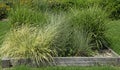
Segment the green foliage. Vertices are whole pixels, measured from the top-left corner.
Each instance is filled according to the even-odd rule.
[[[103,9],[104,9],[109,13],[109,17],[113,19],[120,19],[120,0],[101,0],[99,3],[101,7],[102,5]]]
[[[93,6],[95,3],[96,5],[100,2],[99,1],[93,0],[85,0],[87,1],[81,0],[33,0],[32,2],[31,0],[31,5],[30,6],[35,10],[39,10],[44,11],[48,10],[49,11],[55,12],[58,11],[56,12],[63,11],[68,11],[72,8],[81,8],[79,9],[90,7],[88,6]]]
[[[63,66],[57,67],[46,67],[36,68],[32,68],[24,66],[18,66],[20,67],[16,67],[13,69],[10,70],[119,70],[120,68],[119,67],[107,66],[103,66],[97,67],[99,66],[89,67],[83,67],[73,66],[61,67]]]
[[[111,6],[112,7],[111,10],[111,12],[110,17],[116,19],[120,19],[120,0],[115,0],[117,1],[113,0],[113,2],[110,2],[108,6],[108,10]],[[110,4],[113,3],[113,5]],[[110,10],[109,9],[109,11],[110,11]]]
[[[110,70],[119,70],[119,67],[115,67],[105,66],[97,67],[99,66],[89,67],[79,67],[75,66],[77,67],[53,67],[41,68],[37,70],[107,70],[105,69]],[[33,70],[34,70],[34,69],[33,68]]]
[[[44,14],[40,12],[32,11],[34,10],[27,8],[29,7],[21,6],[19,7],[18,7],[11,9],[9,15],[10,23],[14,26],[16,26],[24,24],[28,24],[39,25],[44,25],[42,24],[46,22],[46,18],[45,14]],[[40,23],[39,24],[39,22],[40,22]]]
[[[66,22],[67,18],[65,19],[66,18],[60,20],[65,22],[61,23],[61,27],[60,25],[58,31],[59,31],[56,38],[55,39],[54,43],[52,44],[55,46],[57,47],[55,47],[58,53],[58,56],[72,56],[72,52],[74,51],[76,51],[72,49],[72,45],[70,40],[71,38],[71,30],[72,32],[71,26],[67,23]],[[61,18],[62,18],[62,17],[61,16]]]
[[[109,47],[112,48],[116,53],[120,54],[120,46],[119,48],[120,44],[120,20],[116,21],[112,21],[108,23],[110,24],[107,24],[108,29],[105,34],[106,34],[106,36],[110,42],[111,46]]]
[[[48,10],[48,11],[51,11],[49,10],[48,9],[48,5],[47,0],[33,0],[30,6],[33,10],[40,11],[44,12]]]
[[[15,27],[16,28],[12,30],[8,33],[2,46],[2,51],[4,48],[4,50],[1,54],[5,55],[12,57],[18,57],[29,58],[31,55],[39,64],[39,61],[40,57],[44,59],[48,60],[48,57],[45,58],[41,55],[39,54],[42,54],[39,50],[47,54],[52,53],[52,52],[51,48],[56,50],[57,50],[58,56],[92,56],[93,49],[94,50],[100,50],[106,48],[104,47],[108,47],[108,43],[105,36],[106,26],[105,26],[108,16],[104,10],[103,12],[104,9],[108,11],[109,11],[109,8],[112,9],[116,3],[118,8],[118,2],[116,1],[110,1],[104,0],[106,1],[98,0],[30,0],[24,1],[26,0],[11,0],[13,1],[8,1],[8,3],[12,3],[11,6],[12,8],[8,14],[9,14],[9,20],[11,25]],[[34,25],[38,25],[41,27],[40,28],[36,26],[34,28]],[[113,10],[108,13],[112,15]],[[50,48],[44,49],[45,46],[50,47]],[[39,41],[43,41],[40,44]],[[31,26],[26,26],[26,25],[30,25]],[[11,51],[15,51],[16,52],[11,52]],[[51,54],[49,57],[52,57]],[[57,11],[57,13],[55,12],[53,11]],[[20,49],[16,48],[19,47]],[[119,14],[119,12],[116,13]],[[39,38],[38,39],[38,40],[35,39]],[[8,44],[5,43],[8,42]],[[40,47],[42,48],[37,48]],[[38,55],[40,56],[35,56]]]
[[[10,7],[5,4],[6,3],[0,2],[0,20],[6,17],[7,15],[7,13],[10,9]]]
[[[17,66],[10,70],[31,70],[31,68],[27,66],[22,66],[24,65],[20,66]]]
[[[79,29],[78,31],[77,28],[78,27],[72,27],[74,26],[70,24],[72,23],[68,21],[72,20],[70,18],[72,17],[68,18],[67,19],[68,15],[69,14],[63,14],[67,16],[59,15],[54,17],[58,17],[60,18],[56,20],[61,20],[57,22],[62,24],[59,25],[58,32],[55,39],[53,43],[53,47],[54,45],[56,50],[57,50],[58,54],[58,56],[64,56],[62,57],[69,56],[91,56],[91,55],[90,51],[91,53],[91,48],[89,48],[88,43],[89,38],[85,36],[86,35],[81,32],[83,31]]]
[[[107,16],[103,10],[102,10],[98,7],[90,7],[92,8],[84,9],[81,11],[73,12],[74,14],[74,18],[73,16],[72,22],[75,28],[76,26],[79,30],[79,32],[82,28],[83,30],[83,35],[87,37],[88,35],[88,39],[90,36],[90,42],[89,43],[93,45],[91,46],[94,46],[99,49],[102,48],[103,48],[107,46],[105,40],[106,42],[105,37],[105,35],[104,35],[106,28],[105,24],[107,19],[106,20]],[[86,37],[85,39],[87,39]]]
[[[80,10],[76,9],[78,10],[73,9],[71,15],[66,14],[68,18],[65,17],[65,22],[63,22],[63,23],[59,30],[60,30],[60,31],[57,37],[55,42],[54,43],[54,44],[58,49],[57,48],[58,52],[58,56],[90,56],[94,53],[92,53],[92,49],[97,50],[102,49],[106,47],[108,47],[108,43],[106,39],[104,34],[106,30],[106,26],[105,26],[107,18],[106,12],[101,9],[102,8],[96,7],[91,7],[87,9]]]
[[[6,33],[9,32],[10,28],[10,24],[9,23],[4,21],[0,21],[0,48],[1,46],[1,45],[4,39]]]
[[[55,49],[53,49],[50,47],[53,39],[55,36],[57,31],[56,30],[57,27],[54,26],[54,24],[50,25],[49,25],[44,28],[45,29],[41,29],[38,27],[39,28],[35,27],[31,27],[26,25],[24,25],[21,27],[13,29],[9,32],[8,32],[4,41],[1,48],[0,47],[1,52],[0,53],[1,57],[16,58],[20,59],[23,58],[30,58],[34,60],[32,61],[35,61],[39,66],[39,64],[47,62],[52,61],[52,56],[54,56],[56,54],[54,50]]]
[[[83,35],[86,35],[82,33],[82,30],[77,30],[76,27],[72,27],[71,24],[65,23],[64,22],[63,26],[61,26],[59,30],[61,31],[59,32],[57,37],[54,43],[54,45],[58,48],[56,48],[58,52],[58,56],[64,56],[62,57],[69,56],[91,56],[90,53],[91,55],[90,51],[91,53],[91,48],[89,46],[89,38]]]
[[[51,9],[57,11],[63,10],[61,11],[68,11],[72,8],[81,8],[79,9],[90,7],[88,6],[93,5],[95,0],[91,2],[92,1],[86,0],[87,1],[81,0],[50,0],[49,2],[48,0],[48,5],[50,6],[48,6],[51,11]]]
[[[83,9],[87,8],[91,6],[95,6],[93,5],[101,7],[109,13],[109,17],[113,19],[119,19],[120,17],[120,0],[49,0],[51,1],[47,1],[50,2],[47,4],[51,6],[47,6],[50,7],[50,11],[51,9],[54,10],[58,10],[56,11],[60,10],[64,10],[64,11],[68,10],[72,8],[76,8]]]
[[[0,70],[2,70],[1,64],[0,66]],[[0,65],[1,63],[1,58],[0,60]]]
[[[91,37],[90,39],[89,35],[86,35],[88,34],[84,32],[83,29],[80,29],[75,27],[73,31],[74,31],[73,34],[72,38],[73,46],[74,51],[73,51],[75,56],[87,56],[85,57],[90,56],[94,55],[92,53],[92,49],[91,51],[92,46],[90,45]]]
[[[43,12],[47,10],[50,11],[58,11],[56,12],[61,11],[68,11],[72,8],[77,8],[82,9],[87,8],[91,6],[97,5],[101,7],[103,7],[104,10],[107,10],[108,14],[109,12],[109,16],[110,18],[119,19],[120,17],[119,13],[120,11],[120,7],[119,3],[120,5],[120,0],[26,0],[28,1],[22,0],[10,0],[12,1],[8,0],[5,0],[4,2],[9,5],[11,6],[22,5],[31,7],[33,9],[38,11],[38,10]]]

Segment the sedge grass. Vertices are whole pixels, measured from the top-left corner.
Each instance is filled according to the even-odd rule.
[[[52,49],[51,51],[50,46],[50,45],[56,33],[55,31],[54,33],[54,29],[50,29],[55,27],[48,26],[47,28],[44,29],[46,30],[40,30],[38,27],[38,29],[35,27],[31,27],[24,25],[26,26],[23,26],[19,28],[14,29],[7,33],[6,37],[3,43],[1,49],[0,47],[1,52],[0,53],[1,57],[15,58],[17,59],[26,58],[30,58],[34,60],[38,65],[42,62],[43,64],[46,61],[52,60],[52,56],[56,55],[55,54],[55,51]]]
[[[3,52],[0,52],[1,57],[14,58],[18,59],[25,58],[30,58],[34,60],[38,65],[41,63],[45,63],[47,60],[47,62],[52,61],[52,57],[57,55],[55,48],[54,50],[54,46],[53,44],[54,40],[58,35],[59,30],[58,30],[60,27],[62,22],[63,22],[61,18],[57,16],[55,18],[54,14],[53,17],[51,17],[48,21],[47,25],[43,27],[42,28],[38,26],[38,27],[30,25],[22,25],[18,27],[14,28],[12,28],[10,32],[7,33],[4,41],[1,48],[0,49]]]
[[[87,35],[91,36],[90,39],[91,37],[91,42],[90,43],[97,48],[100,49],[100,48],[104,48],[104,46],[107,46],[105,40],[106,39],[104,34],[106,30],[106,26],[104,25],[108,22],[106,22],[107,18],[107,14],[102,9],[97,6],[95,7],[91,7],[87,9],[84,9],[81,11],[82,10],[78,11],[80,10],[73,11],[74,17],[73,15],[72,21],[71,21],[74,26],[80,28],[82,28],[84,33],[88,34],[86,35],[89,36]]]
[[[28,24],[37,25],[41,25],[42,27],[43,23],[46,23],[47,16],[46,18],[47,14],[46,16],[45,14],[40,12],[39,10],[39,12],[35,11],[34,11],[31,9],[25,6],[17,6],[19,7],[12,8],[9,13],[9,17],[11,25],[16,26],[18,26],[24,24]]]

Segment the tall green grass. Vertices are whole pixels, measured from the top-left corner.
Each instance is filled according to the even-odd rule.
[[[0,21],[0,48],[1,46],[1,45],[7,32],[10,30],[10,24],[8,22],[4,21]]]
[[[47,16],[46,18],[47,14],[46,16],[45,14],[40,12],[41,11],[37,12],[39,11],[34,11],[31,9],[25,6],[17,6],[19,7],[12,8],[9,13],[9,17],[11,25],[16,26],[18,26],[24,24],[28,24],[37,25],[41,25],[42,27],[43,23],[46,23]]]
[[[75,30],[75,26],[74,29],[71,24],[67,22],[65,23],[63,23],[59,30],[60,32],[58,34],[56,39],[55,37],[55,40],[53,44],[58,52],[58,56],[64,56],[62,57],[69,56],[86,56],[90,54],[87,54],[91,52],[88,52],[92,49],[90,48],[88,43],[89,43],[90,38],[86,37],[86,34],[84,34],[83,35],[82,30]]]
[[[111,45],[110,48],[111,48],[116,52],[119,54],[120,54],[120,20],[116,20],[118,21],[110,21],[109,24],[107,24],[108,29],[106,33],[106,35],[109,40]]]
[[[42,63],[45,63],[46,60],[48,63],[49,59],[50,61],[52,60],[52,56],[56,55],[55,54],[55,51],[50,47],[52,40],[56,34],[56,30],[55,32],[56,28],[55,30],[56,27],[52,27],[55,25],[48,26],[44,29],[42,29],[35,27],[30,27],[25,25],[19,28],[14,29],[7,33],[6,37],[3,43],[1,49],[0,47],[1,52],[0,53],[1,57],[15,58],[17,59],[26,58],[30,58],[38,64],[38,65]]]
[[[91,7],[87,9],[83,9],[82,11],[73,12],[74,16],[73,15],[72,23],[74,27],[79,29],[79,32],[82,28],[83,30],[83,32],[87,34],[85,35],[89,37],[90,35],[91,41],[88,43],[94,47],[92,48],[96,48],[101,49],[105,47],[108,47],[107,42],[105,36],[106,26],[104,25],[108,22],[106,22],[107,18],[107,16],[106,12],[101,9],[102,8],[96,7]]]
[[[7,36],[4,42],[9,42],[8,44],[4,43],[3,44],[3,50],[9,43],[9,47],[7,47],[7,50],[5,49],[7,52],[3,52],[4,54],[2,55],[13,57],[15,54],[15,57],[27,57],[25,53],[30,52],[29,49],[26,49],[26,47],[30,46],[35,47],[36,50],[36,45],[39,46],[45,47],[44,46],[45,43],[45,46],[52,46],[52,48],[56,49],[58,53],[58,56],[91,56],[94,49],[95,50],[100,50],[106,47],[108,47],[107,41],[105,37],[106,26],[105,26],[107,18],[107,13],[97,6],[93,6],[96,1],[94,0],[87,0],[88,3],[85,4],[85,7],[80,7],[83,9],[74,8],[70,7],[70,12],[67,12],[67,15],[62,8],[61,11],[62,12],[55,14],[57,13],[52,12],[52,13],[47,10],[47,7],[52,8],[47,5],[53,5],[57,3],[61,3],[60,4],[70,2],[77,4],[78,3],[82,4],[86,1],[80,0],[76,1],[68,0],[61,0],[63,1],[55,0],[51,1],[45,0],[33,0],[31,4],[27,6],[27,4],[22,6],[23,5],[16,5],[10,10],[9,14],[9,18],[11,25],[15,26],[15,29],[14,29],[7,34]],[[16,46],[22,47],[23,51],[20,51],[20,50],[15,53],[12,52],[10,52],[14,50],[9,49],[12,47],[16,48]],[[40,38],[44,39],[42,43],[38,44],[39,40],[39,38],[37,42],[36,38],[39,37],[40,35]],[[38,28],[37,26],[34,27],[34,25],[40,25],[42,27]],[[33,25],[29,27],[26,27],[26,25]],[[89,3],[89,2],[93,5],[88,5]],[[17,53],[21,54],[22,55],[17,55]],[[26,52],[23,50],[27,50],[28,51]],[[23,31],[23,35],[21,34]],[[29,53],[32,55],[34,54]],[[59,6],[59,4],[58,4],[57,6]],[[55,7],[56,8],[58,9],[59,8]],[[35,45],[32,44],[36,43],[35,44]],[[49,38],[50,35],[50,40]],[[20,0],[16,0],[18,1]],[[87,8],[86,6],[87,4]],[[52,30],[52,34],[51,32]]]
[[[108,14],[109,12],[109,17],[112,19],[118,19],[116,20],[120,19],[120,8],[119,3],[120,5],[120,0],[100,0],[99,4],[101,4],[99,5],[103,7],[103,10],[104,8],[107,12]]]
[[[67,20],[66,25],[64,23],[64,27],[61,28],[64,29],[59,36],[58,40],[56,41],[57,45],[55,45],[59,48],[60,48],[62,49],[58,50],[59,57],[60,56],[92,56],[93,54],[93,50],[97,50],[99,51],[100,49],[104,49],[104,48],[109,46],[107,41],[105,37],[106,26],[104,25],[108,22],[106,22],[107,18],[107,14],[102,9],[98,7],[92,7],[85,9],[81,10],[75,9],[72,10],[72,14],[71,12],[68,13],[73,15],[69,15],[69,19]],[[65,30],[64,28],[65,26]]]
[[[0,52],[1,57],[16,58],[20,59],[23,58],[30,58],[38,64],[38,65],[42,63],[46,64],[46,60],[47,62],[52,61],[52,57],[57,55],[56,51],[53,44],[54,40],[58,35],[59,30],[58,30],[60,27],[62,22],[60,16],[59,17],[52,15],[54,16],[50,18],[47,23],[49,24],[43,27],[42,28],[38,26],[38,27],[30,25],[23,25],[16,28],[11,29],[11,31],[7,33],[6,37],[3,43],[1,48],[0,49],[3,52]]]
[[[107,21],[107,16],[106,12],[101,9],[102,8],[96,7],[89,7],[89,8],[81,10],[76,9],[72,9],[72,12],[69,12],[69,14],[65,14],[66,16],[64,20],[66,21],[64,23],[63,21],[63,26],[61,26],[61,29],[58,29],[62,31],[58,34],[58,38],[57,36],[55,43],[54,41],[54,44],[57,48],[59,57],[60,56],[91,56],[93,53],[93,49],[95,50],[99,50],[104,48],[107,47],[108,47],[107,41],[105,37],[106,26],[105,24],[107,23],[106,19]]]

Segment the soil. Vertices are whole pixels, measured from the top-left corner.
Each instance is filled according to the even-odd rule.
[[[115,53],[115,52],[110,49],[105,49],[107,50],[103,50],[95,54],[94,57],[118,57],[119,55]]]

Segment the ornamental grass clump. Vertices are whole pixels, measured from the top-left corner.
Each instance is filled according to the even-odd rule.
[[[64,57],[71,56],[91,56],[91,47],[89,43],[91,39],[87,34],[88,33],[85,33],[82,27],[76,26],[74,22],[70,20],[74,19],[72,17],[68,17],[69,15],[70,14],[65,14],[65,13],[63,14],[67,16],[64,17],[63,15],[62,17],[58,16],[59,17],[63,19],[61,20],[62,22],[58,29],[58,32],[56,38],[54,39],[53,46],[55,46],[54,48],[57,50],[58,56]]]
[[[76,10],[76,12],[73,12],[74,15],[72,19],[71,20],[73,21],[71,21],[75,29],[76,27],[79,32],[82,28],[83,32],[83,35],[87,37],[90,37],[90,42],[88,43],[94,47],[91,49],[102,49],[106,47],[108,47],[108,45],[104,34],[106,30],[106,26],[104,25],[106,25],[107,15],[101,8],[97,7],[91,7],[86,9],[80,10]]]
[[[46,13],[43,13],[39,11],[40,12],[36,11],[35,11],[26,6],[17,6],[13,8],[12,8],[9,13],[9,17],[8,17],[12,26],[19,26],[23,24],[27,24],[38,25],[42,26],[44,22],[45,24],[46,22],[47,17],[45,16],[48,16],[44,14]]]
[[[72,10],[72,14],[71,12],[69,18],[65,18],[65,23],[63,24],[57,37],[55,42],[54,43],[54,44],[57,48],[58,54],[60,56],[66,57],[64,56],[92,56],[96,50],[98,51],[105,48],[109,46],[108,41],[106,39],[105,35],[104,35],[106,30],[107,16],[106,12],[104,11],[100,8],[96,6],[97,7],[92,6],[94,7],[90,7],[85,9],[80,10],[78,9],[75,10],[75,9]],[[68,14],[66,14],[67,16],[68,17]]]
[[[39,64],[44,63],[51,61],[52,61],[52,56],[55,56],[56,55],[56,51],[52,48],[51,47],[52,42],[55,36],[56,36],[57,30],[56,32],[57,28],[58,25],[50,24],[48,25],[44,28],[42,29],[38,27],[36,27],[25,25],[20,26],[22,27],[12,29],[9,33],[7,33],[6,37],[3,43],[1,48],[0,49],[1,52],[0,53],[1,57],[13,58],[20,59],[25,59],[29,58],[36,62],[37,65],[41,65]]]

